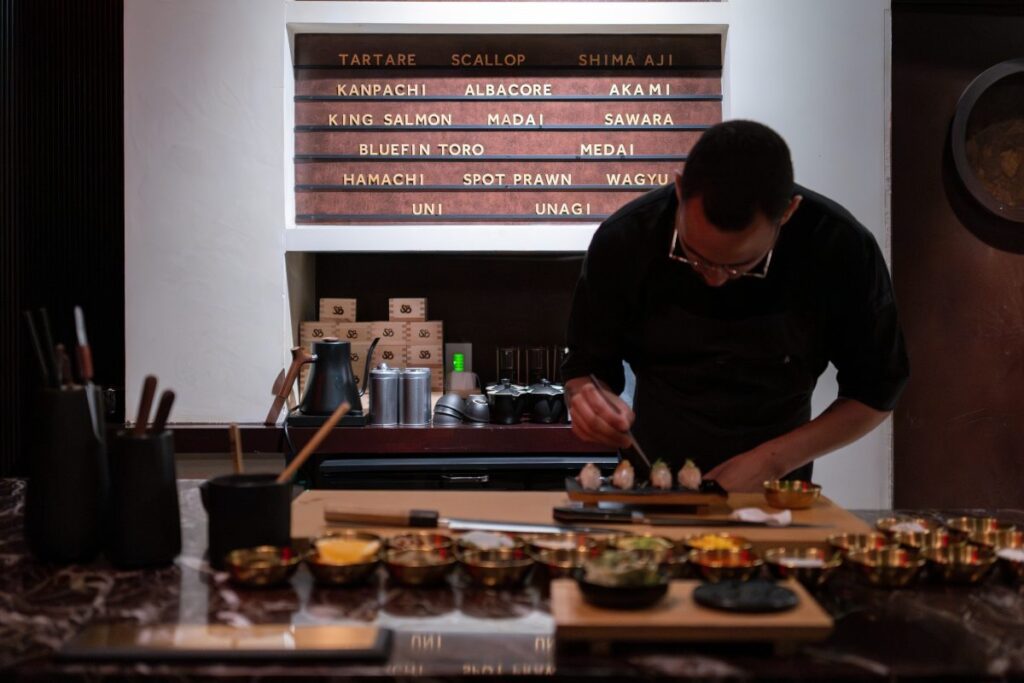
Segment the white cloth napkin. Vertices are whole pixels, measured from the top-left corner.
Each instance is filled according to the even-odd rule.
[[[777,513],[770,513],[755,507],[748,507],[735,510],[730,515],[731,519],[747,522],[765,524],[766,526],[779,527],[788,526],[792,521],[792,516],[791,511],[787,509]]]

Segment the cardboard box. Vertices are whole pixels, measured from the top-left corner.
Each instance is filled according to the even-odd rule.
[[[336,326],[336,331],[338,338],[342,341],[347,341],[353,344],[364,344],[368,345],[372,340],[370,333],[371,329],[371,322],[339,322]]]
[[[374,359],[375,365],[382,363],[387,363],[390,367],[403,368],[407,366],[407,355],[408,347],[404,345],[392,345],[378,344],[375,352]]]
[[[321,298],[319,304],[319,317],[321,321],[329,320],[351,322],[356,321],[357,300],[345,298]]]
[[[427,298],[389,298],[389,319],[399,321],[425,321],[427,318]]]
[[[408,330],[408,343],[411,345],[439,345],[443,343],[443,321],[422,321],[420,322],[410,322],[407,324]]]
[[[369,341],[376,337],[380,337],[380,344],[385,345],[404,345],[408,344],[408,323],[399,321],[379,321],[370,323],[369,334]]]
[[[314,321],[300,323],[299,332],[299,345],[304,347],[310,350],[312,342],[331,337],[337,337],[337,323],[330,321],[322,322]]]
[[[407,360],[410,366],[418,366],[443,368],[443,347],[439,342],[438,344],[422,345],[409,345],[407,356]]]

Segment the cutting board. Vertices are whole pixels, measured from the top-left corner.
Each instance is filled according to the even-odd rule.
[[[326,505],[376,511],[389,511],[397,509],[421,509],[436,510],[443,516],[498,521],[551,524],[553,507],[568,504],[565,492],[468,491],[386,491],[308,490],[295,499],[292,508],[292,537],[299,539],[309,539],[335,527],[328,525],[323,518]],[[823,545],[829,535],[840,533],[868,533],[872,528],[866,523],[824,497],[809,509],[793,511],[793,522],[815,526],[804,528],[743,527],[725,530],[749,539],[758,550],[781,544],[796,546]],[[631,525],[615,525],[602,523],[596,526],[617,528],[637,533],[651,533],[676,539],[707,532],[722,532],[721,528],[691,526],[687,527]],[[770,510],[762,494],[740,494],[732,493],[724,503],[701,510],[708,519],[727,518],[732,509],[755,506]],[[399,533],[402,529],[394,527],[376,527],[376,531],[385,534]]]
[[[816,641],[826,638],[833,628],[833,620],[799,583],[791,580],[779,583],[795,592],[799,599],[798,607],[785,612],[766,614],[742,614],[709,609],[695,603],[692,598],[693,590],[700,585],[700,581],[673,581],[665,598],[651,608],[633,611],[598,608],[585,602],[575,581],[571,579],[558,579],[551,583],[550,608],[556,624],[556,639],[561,642],[572,641],[628,641],[719,642],[723,641],[785,643]]]

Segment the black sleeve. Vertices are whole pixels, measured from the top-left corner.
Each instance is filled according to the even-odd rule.
[[[568,354],[561,367],[563,380],[594,374],[618,394],[623,390],[625,382],[622,360],[624,356],[623,343],[627,309],[626,300],[627,283],[630,279],[623,270],[628,261],[622,249],[626,246],[620,236],[623,232],[602,224],[595,234],[590,244],[574,294],[567,331]]]
[[[832,297],[831,324],[831,360],[838,370],[839,397],[856,400],[880,411],[892,411],[909,377],[909,364],[902,332],[899,323],[891,280],[882,254],[871,234],[861,227],[860,237],[839,261],[833,274],[832,287],[836,295]]]

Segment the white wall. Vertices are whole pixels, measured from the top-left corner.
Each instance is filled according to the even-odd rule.
[[[268,406],[270,381],[285,361],[288,327],[284,257],[285,243],[319,245],[318,236],[285,229],[289,221],[291,88],[285,24],[290,19],[304,31],[329,16],[335,30],[372,31],[660,32],[717,31],[726,23],[725,116],[759,119],[781,131],[792,147],[798,180],[846,205],[886,246],[885,144],[888,124],[886,0],[733,0],[728,3],[374,3],[294,3],[283,0],[132,0],[125,5],[126,323],[128,402],[133,406],[143,375],[154,372],[179,391],[176,421],[259,421]],[[829,495],[848,507],[886,507],[892,499],[889,427],[819,462],[818,477]],[[824,378],[814,401],[818,411],[835,396],[836,386],[832,376]],[[347,242],[355,251],[371,247],[354,238]],[[586,246],[586,237],[560,236]]]

